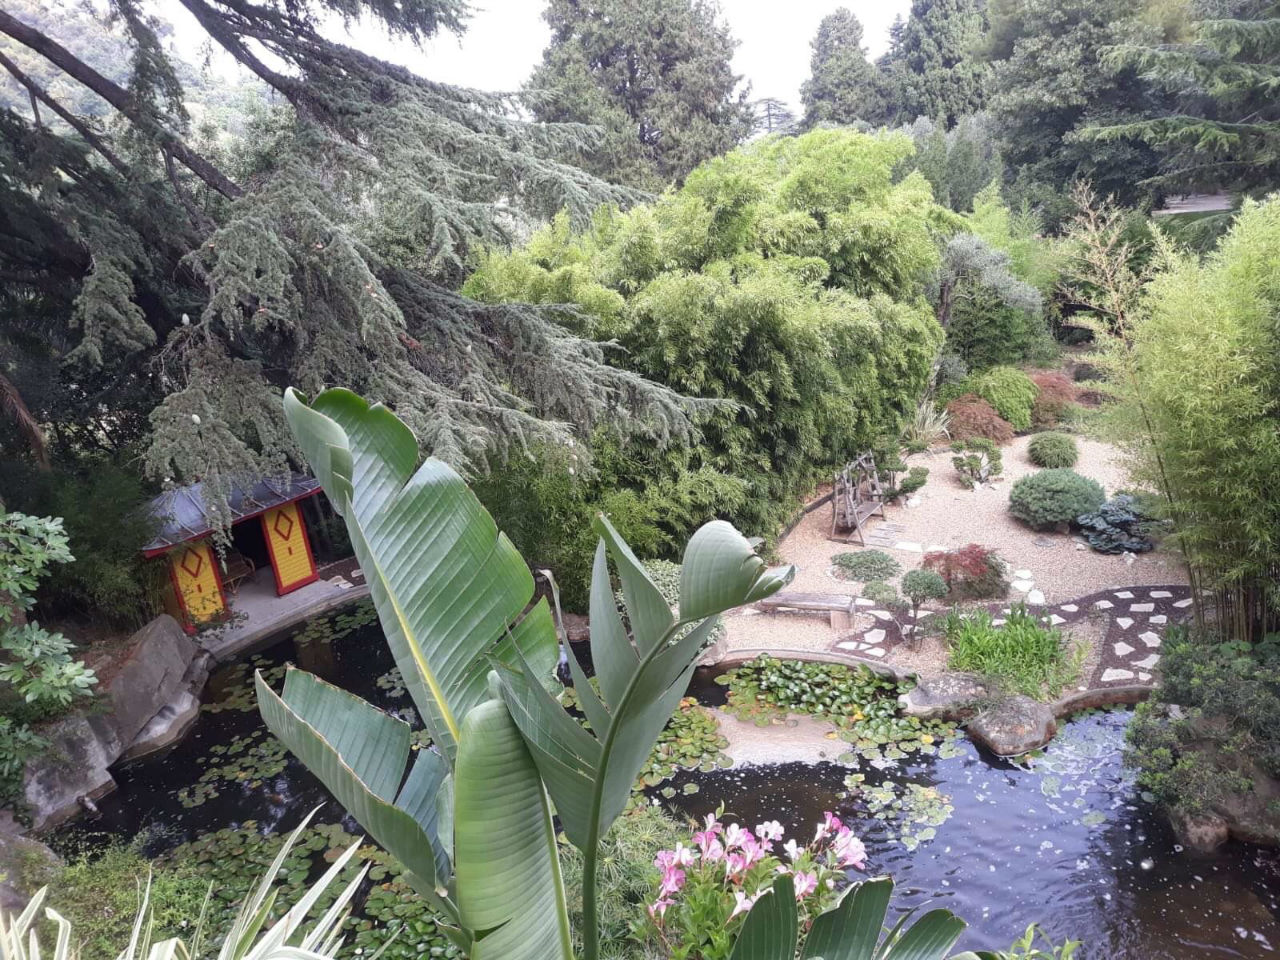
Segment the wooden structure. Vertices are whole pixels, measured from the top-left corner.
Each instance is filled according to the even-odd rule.
[[[165,492],[150,503],[149,510],[160,526],[157,535],[141,550],[146,557],[165,557],[171,589],[165,603],[168,609],[189,633],[199,625],[227,618],[230,612],[226,588],[234,589],[256,572],[254,562],[235,549],[227,549],[220,559],[211,541],[212,525],[200,483]],[[321,492],[317,480],[296,474],[288,481],[263,480],[248,490],[233,486],[229,501],[232,527],[258,518],[263,541],[273,571],[277,595],[284,595],[318,579],[300,502]]]
[[[829,594],[783,591],[757,602],[758,609],[773,612],[784,609],[828,613],[831,627],[837,630],[845,630],[850,627],[855,608],[855,598],[850,595]]]
[[[833,512],[830,539],[848,542],[856,535],[860,543],[865,546],[864,524],[877,514],[884,518],[885,494],[873,456],[870,452],[863,454],[845,466],[836,477],[832,500]]]

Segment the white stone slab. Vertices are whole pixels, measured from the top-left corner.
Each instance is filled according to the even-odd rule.
[[[892,614],[886,611],[880,610],[871,610],[870,614],[874,617],[880,620],[892,620]]]
[[[841,641],[836,644],[837,648],[839,649],[856,651],[861,649],[862,645],[855,641]]]
[[[1149,670],[1155,667],[1158,663],[1160,659],[1160,655],[1154,653],[1141,660],[1134,661],[1133,665],[1139,668]]]
[[[1063,604],[1060,609],[1065,612],[1073,613],[1078,611],[1078,606],[1075,604]]]
[[[1174,602],[1173,606],[1176,608],[1183,609],[1192,605],[1194,601],[1193,598],[1188,598]]]
[[[1154,609],[1154,603],[1135,603],[1135,604],[1130,605],[1129,611],[1133,613],[1151,613]]]
[[[1132,679],[1134,675],[1133,671],[1114,668],[1109,668],[1103,671],[1101,678],[1102,683],[1126,679]]]
[[[1159,648],[1163,639],[1158,634],[1149,631],[1139,635],[1139,637],[1148,648]]]
[[[1030,570],[1021,570],[1015,571],[1013,575],[1016,579],[1023,580],[1029,580],[1033,579],[1033,574]]]
[[[919,543],[904,541],[895,543],[894,548],[906,552],[923,553],[923,546]]]
[[[1138,678],[1143,681],[1149,681],[1151,678],[1151,674],[1144,672],[1139,672]]]
[[[1128,591],[1119,591],[1114,594],[1115,598],[1124,599],[1133,599],[1133,594]]]
[[[874,629],[866,632],[862,638],[864,642],[873,645],[881,643],[885,637],[885,630],[881,629]]]
[[[1034,605],[1043,605],[1046,601],[1044,593],[1037,589],[1032,589],[1027,595],[1027,603]]]
[[[1034,587],[1034,582],[1029,579],[1016,579],[1011,584],[1012,588],[1020,592],[1026,592],[1030,590]]]
[[[1094,603],[1094,609],[1110,609],[1114,606],[1110,601],[1104,600],[1099,600]]]
[[[1168,598],[1172,597],[1172,593],[1164,590],[1152,590],[1149,595],[1153,598]]]
[[[1051,614],[1049,619],[1050,623],[1055,626],[1059,625],[1066,622],[1064,618],[1055,614]]]
[[[1127,656],[1134,651],[1134,648],[1126,643],[1122,642],[1118,642],[1113,645],[1116,656],[1121,657]]]
[[[875,647],[866,651],[867,654],[872,656],[883,657],[886,651],[881,647]]]
[[[1007,621],[1003,618],[997,618],[992,621],[992,626],[1003,626]]]
[[[1149,618],[1149,623],[1159,625],[1166,624],[1168,620],[1166,615],[1154,615]]]
[[[1118,617],[1115,622],[1124,630],[1126,630],[1133,625],[1134,621],[1130,618],[1124,617]]]

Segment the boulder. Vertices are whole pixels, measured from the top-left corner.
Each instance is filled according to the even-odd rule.
[[[122,761],[134,760],[166,748],[181,740],[199,717],[201,702],[199,698],[187,691],[182,691],[174,701],[164,706],[148,723],[118,759]]]
[[[971,739],[1000,757],[1018,756],[1039,748],[1048,743],[1056,733],[1056,720],[1052,709],[1047,705],[1024,695],[1016,695],[1002,700],[984,710],[969,723],[967,730]]]
[[[171,616],[163,615],[151,621],[131,637],[126,652],[116,663],[115,671],[99,695],[108,707],[106,713],[115,729],[116,738],[123,747],[129,745],[160,710],[188,689],[188,670],[200,649]]]
[[[1180,842],[1186,849],[1199,853],[1210,853],[1225,844],[1229,838],[1231,831],[1230,826],[1226,820],[1214,814],[1191,814],[1175,810],[1169,815],[1175,834]]]
[[[32,829],[38,832],[49,829],[75,816],[82,808],[81,798],[95,800],[114,789],[116,784],[108,769],[123,749],[107,716],[73,715],[43,726],[39,732],[50,744],[39,756],[28,762],[25,772],[24,795],[32,820]]]
[[[964,673],[944,673],[935,677],[920,680],[915,688],[898,698],[905,715],[934,720],[963,721],[976,714],[984,701],[990,698],[989,688],[980,676]]]
[[[24,835],[20,826],[9,811],[0,811],[0,911],[16,913],[25,907],[31,896],[42,886],[54,878],[61,864],[60,859],[44,844]]]

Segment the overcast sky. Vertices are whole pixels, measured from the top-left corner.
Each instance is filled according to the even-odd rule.
[[[348,42],[369,53],[397,62],[433,79],[487,90],[506,91],[517,89],[529,75],[548,42],[549,30],[540,18],[544,5],[540,0],[473,0],[474,14],[463,37],[442,35],[420,50],[407,43],[393,43],[371,25],[353,25]],[[867,47],[873,59],[885,50],[889,26],[897,13],[907,14],[911,0],[806,0],[721,0],[722,12],[739,44],[733,63],[736,71],[751,83],[752,98],[777,97],[798,106],[800,86],[809,73],[810,42],[822,17],[842,5],[850,7],[863,23]],[[179,40],[193,40],[201,32],[183,18],[184,11],[174,3]],[[333,39],[341,39],[337,30],[329,32]]]

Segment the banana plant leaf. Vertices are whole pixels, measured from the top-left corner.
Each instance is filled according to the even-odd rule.
[[[890,878],[875,878],[861,883],[848,890],[838,905],[815,919],[799,955],[804,960],[944,960],[967,925],[947,910],[931,910],[908,926],[909,914],[886,934],[886,915],[894,884]],[[798,911],[790,875],[777,877],[771,892],[761,897],[749,911],[731,955],[731,960],[795,960]],[[954,955],[950,960],[998,960],[997,955],[966,953]]]
[[[291,388],[284,397],[286,419],[336,511],[343,516],[393,656],[425,726],[449,762],[456,756],[461,723],[470,710],[489,696],[485,685],[490,659],[521,664],[543,683],[551,681],[558,655],[557,634],[545,600],[531,607],[534,580],[525,562],[457,473],[433,457],[418,465],[418,444],[410,429],[389,410],[342,389],[325,390],[309,404]]]
[[[596,552],[590,596],[590,644],[601,693],[597,697],[571,649],[567,660],[589,730],[572,717],[538,680],[536,669],[501,667],[497,671],[504,700],[523,735],[554,803],[567,838],[581,850],[591,849],[625,807],[633,783],[684,692],[701,651],[720,612],[771,595],[794,578],[794,567],[769,571],[749,542],[729,524],[719,520],[706,524],[691,537],[683,559],[679,613],[674,615],[640,562],[603,515],[593,523],[600,540]],[[630,637],[616,607],[608,563],[611,557],[616,568],[630,627]]]

